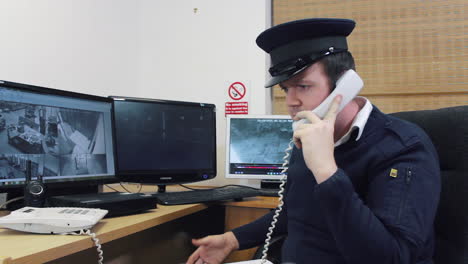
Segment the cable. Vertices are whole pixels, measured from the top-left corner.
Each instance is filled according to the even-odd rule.
[[[180,184],[178,185],[189,190],[195,191],[198,190],[204,190],[201,188],[194,188],[187,186],[183,184]]]
[[[96,247],[96,249],[98,253],[98,262],[99,264],[103,264],[103,259],[104,259],[103,255],[103,251],[99,242],[99,240],[94,232],[91,232],[90,229],[87,229],[86,231],[82,229],[82,230],[79,231],[79,233],[74,232],[60,233],[63,235],[89,235],[93,241]]]
[[[24,199],[24,196],[20,196],[22,197],[17,197],[9,200],[0,205],[0,209],[1,209],[7,205],[10,203],[23,199]]]
[[[119,183],[122,188],[127,192],[130,193],[135,193],[133,192],[129,190],[125,187],[124,186],[122,182]],[[136,193],[140,193],[140,192],[142,189],[142,185],[143,184],[139,183],[139,188],[137,192]]]
[[[120,192],[118,190],[114,188],[107,184],[104,185],[109,188],[110,189],[111,189],[116,192]]]
[[[126,188],[125,186],[124,188],[124,184],[123,186],[122,182],[119,183],[120,185],[126,192],[130,193],[132,192],[127,189]]]
[[[280,212],[281,213],[284,204],[283,199],[284,187],[286,183],[286,177],[287,177],[286,173],[288,169],[289,160],[290,152],[293,148],[294,141],[292,140],[291,140],[286,150],[285,151],[285,155],[283,158],[284,163],[282,165],[284,168],[281,173],[283,175],[281,179],[281,183],[279,187],[279,189],[280,189],[278,193],[279,197],[279,204],[275,211],[271,225],[268,229],[269,231],[266,236],[264,249],[263,249],[262,253],[261,264],[265,264],[267,260],[267,253],[270,245],[271,237],[273,233],[277,223]]]

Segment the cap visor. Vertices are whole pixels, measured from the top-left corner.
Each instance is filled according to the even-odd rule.
[[[277,76],[271,77],[271,79],[266,82],[265,87],[266,88],[270,88],[273,86],[289,79],[303,71],[311,65],[313,64],[310,64],[292,73],[288,74],[282,74]]]

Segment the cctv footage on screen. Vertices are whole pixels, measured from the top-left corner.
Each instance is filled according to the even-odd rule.
[[[26,161],[31,159],[32,163],[31,175],[34,179],[39,173],[46,179],[64,179],[68,177],[79,175],[86,176],[108,174],[108,164],[106,154],[105,130],[103,112],[26,103],[3,100],[3,97],[0,101],[0,183],[24,179],[26,171]]]
[[[292,136],[291,120],[283,119],[258,119],[231,119],[230,144],[230,162],[234,170],[241,172],[247,173],[247,171],[241,164],[257,165],[264,164],[282,164],[285,151]]]

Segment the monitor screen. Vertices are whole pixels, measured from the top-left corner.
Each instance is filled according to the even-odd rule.
[[[249,115],[244,115],[234,116],[227,116],[226,143],[226,178],[261,179],[265,179],[274,180],[281,179],[285,152],[292,137],[292,120],[289,116],[281,115],[265,115],[261,116]]]
[[[106,182],[110,180],[115,181],[112,124],[112,99],[29,85],[0,81],[0,188],[20,186],[24,185],[27,160],[31,161],[31,173],[33,180],[39,175],[43,176],[45,183],[69,183],[74,185],[80,182]]]
[[[114,107],[116,159],[116,169],[117,175],[122,181],[161,184],[171,184],[192,182],[210,179],[216,177],[216,120],[215,105],[211,104],[123,97],[114,97]]]

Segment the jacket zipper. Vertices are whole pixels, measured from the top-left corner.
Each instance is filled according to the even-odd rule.
[[[412,171],[411,168],[407,168],[406,170],[405,181],[405,186],[402,200],[400,205],[398,214],[397,223],[400,223],[401,216],[402,214],[408,198],[409,187],[410,185],[412,175]]]

